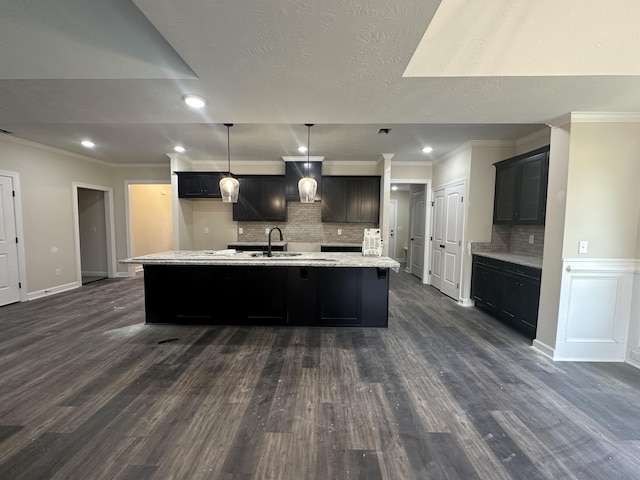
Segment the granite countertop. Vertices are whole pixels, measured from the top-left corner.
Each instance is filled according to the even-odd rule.
[[[482,256],[525,266],[542,269],[542,257],[508,252],[490,251],[483,251],[481,252],[473,252],[473,255]]]
[[[236,253],[231,250],[198,250],[186,251],[169,251],[120,260],[124,264],[161,265],[217,265],[240,266],[306,266],[323,267],[390,268],[398,273],[400,264],[396,261],[388,257],[372,257],[364,256],[359,253],[307,252],[302,252],[294,254],[283,252],[275,252],[273,257],[254,256],[257,252],[242,252]]]

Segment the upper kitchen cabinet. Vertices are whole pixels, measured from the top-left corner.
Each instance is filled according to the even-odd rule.
[[[187,172],[176,172],[178,179],[178,198],[221,198],[221,194],[219,186],[220,179],[225,176],[225,172],[201,172],[189,171]]]
[[[233,221],[261,221],[280,222],[286,220],[285,181],[285,176],[242,176],[238,178],[240,185],[238,202],[233,205]]]
[[[493,224],[499,224],[544,225],[545,217],[549,155],[549,145],[542,148],[496,163],[496,175]]]
[[[315,201],[320,201],[322,197],[322,162],[291,162],[287,161],[285,164],[285,195],[287,201],[299,201],[300,199],[298,188],[298,181],[302,178],[308,176],[316,180],[318,185],[315,198]],[[307,164],[308,166],[308,174],[307,171]]]
[[[344,223],[370,223],[377,224],[379,220],[380,196],[380,177],[376,176],[359,177],[343,176],[324,176],[323,180],[324,190],[321,213],[323,222]]]

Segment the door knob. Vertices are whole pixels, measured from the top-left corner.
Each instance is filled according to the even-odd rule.
[[[441,245],[443,244],[439,245],[441,249],[442,248],[445,248],[445,245]]]

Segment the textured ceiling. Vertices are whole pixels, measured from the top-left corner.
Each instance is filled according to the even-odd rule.
[[[311,154],[324,156],[326,160],[378,160],[382,154],[395,154],[394,160],[421,161],[426,157],[419,151],[427,142],[435,148],[429,159],[437,159],[469,140],[514,140],[543,129],[546,122],[572,111],[605,112],[640,112],[640,93],[637,76],[607,73],[608,64],[603,75],[553,75],[539,69],[527,76],[477,76],[477,71],[459,75],[425,70],[430,25],[441,3],[436,0],[335,0],[324,3],[310,0],[235,1],[191,0],[56,0],[0,0],[0,127],[19,137],[114,163],[169,162],[165,154],[177,143],[184,145],[192,159],[226,158],[226,133],[222,122],[236,123],[231,131],[232,159],[273,160],[296,154],[299,143],[306,143],[306,123],[316,123],[311,132]],[[490,9],[474,11],[473,17],[449,8],[461,0],[444,0],[441,12],[447,13],[447,24],[433,22],[440,32],[457,32],[460,42],[451,42],[452,35],[433,39],[443,57],[454,57],[458,69],[463,63],[455,50],[487,36],[501,17]],[[637,62],[634,42],[628,43],[627,31],[612,23],[599,27],[601,32],[628,45],[620,54],[630,66]],[[589,30],[573,31],[575,11],[551,6],[548,16],[571,37],[589,34]],[[506,23],[522,25],[523,31],[541,28],[539,14],[504,15]],[[186,92],[204,96],[209,103],[201,112],[188,109],[180,99]],[[614,9],[624,2],[629,19],[639,12],[637,2],[614,0],[606,4]],[[476,17],[485,36],[465,35],[465,23]],[[491,59],[505,50],[505,45],[491,44],[481,51]],[[90,137],[98,145],[91,152],[80,147],[78,141]],[[412,58],[423,63],[409,76],[403,76]],[[381,127],[392,129],[388,135],[377,135]]]

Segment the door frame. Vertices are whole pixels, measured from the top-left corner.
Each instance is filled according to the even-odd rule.
[[[73,212],[74,234],[76,254],[76,275],[79,286],[82,284],[82,272],[81,259],[80,236],[79,214],[78,203],[78,188],[93,190],[102,191],[104,196],[105,210],[107,264],[108,278],[112,278],[116,275],[117,267],[116,269],[115,232],[114,197],[113,188],[109,187],[95,185],[78,182],[72,182],[72,195],[73,199],[72,206]]]
[[[463,188],[463,196],[468,199],[468,187],[466,178],[451,181],[433,188],[432,191],[431,203],[433,203],[435,196],[435,191],[444,190],[451,187],[460,186]],[[462,273],[464,268],[465,260],[464,249],[466,234],[466,229],[465,225],[466,217],[466,203],[463,209],[463,211],[461,238],[461,247],[459,273],[460,282],[462,282]],[[433,249],[433,225],[430,231],[429,252]],[[459,293],[458,293],[459,298],[455,300],[461,304],[462,300]],[[433,204],[429,210],[433,211],[434,207]]]
[[[19,172],[0,170],[0,175],[12,178],[13,190],[15,192],[14,201],[14,210],[16,234],[18,238],[17,251],[18,249],[18,261],[19,281],[21,285],[20,292],[20,302],[28,301],[27,275],[26,268],[25,241],[23,217],[22,210],[20,176]]]
[[[133,228],[131,222],[130,185],[167,185],[173,193],[174,189],[171,180],[165,180],[125,180],[124,184],[125,204],[125,218],[126,250],[127,259],[132,257],[132,244]],[[133,265],[127,265],[127,277],[134,277],[138,271],[142,271],[141,266]],[[174,198],[172,192],[172,215],[174,214],[173,209]],[[174,228],[174,222],[172,222],[172,228]],[[174,244],[175,242],[175,232],[174,234]]]
[[[393,252],[393,256],[389,255],[393,260],[398,260],[397,255],[397,218],[398,200],[394,199],[390,199],[389,222],[389,228],[390,236],[391,238],[391,231],[393,231],[393,239],[389,238],[389,253]],[[392,210],[394,211],[393,215],[390,214]],[[392,244],[393,246],[393,250],[391,250]],[[393,209],[391,207],[393,205]]]
[[[390,178],[390,184],[405,184],[418,186],[422,185],[424,186],[425,200],[426,203],[425,208],[425,238],[427,237],[427,233],[431,231],[431,208],[427,208],[429,200],[432,196],[432,179],[402,179]],[[425,247],[424,252],[423,267],[422,284],[429,284],[429,275],[424,273],[429,271],[430,265],[430,255]],[[410,265],[411,259],[411,248],[408,248],[407,265]],[[411,218],[411,211],[410,213],[410,220]]]

